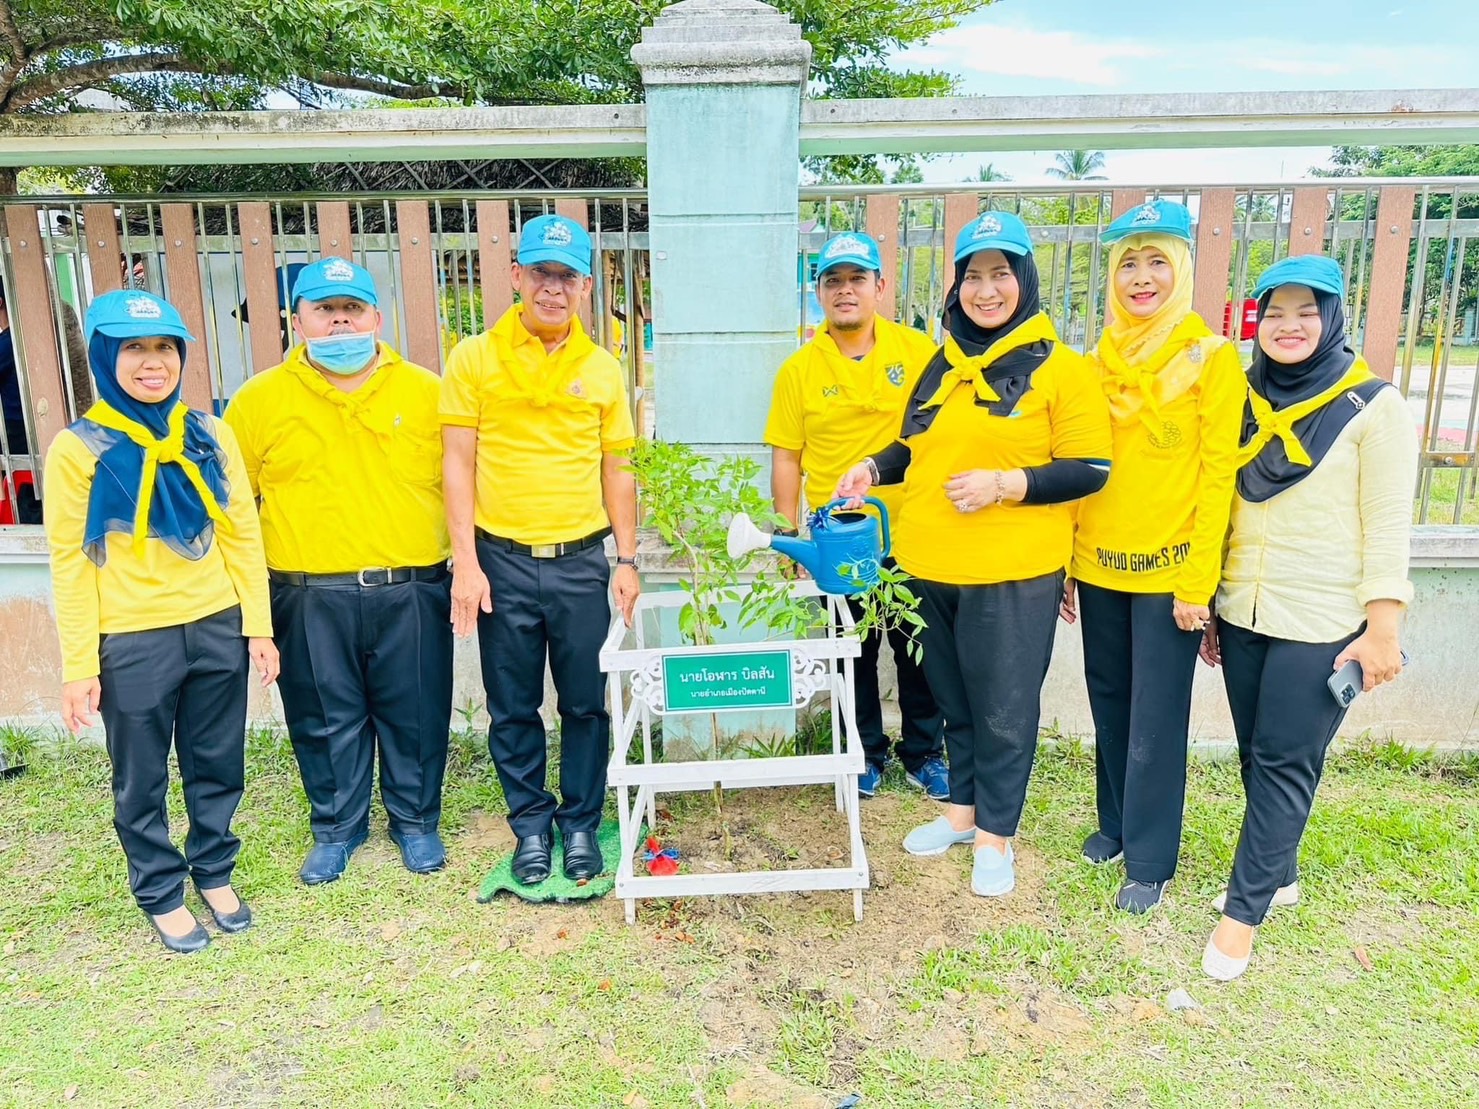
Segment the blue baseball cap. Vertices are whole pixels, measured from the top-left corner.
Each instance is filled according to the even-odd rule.
[[[563,216],[550,214],[537,217],[523,224],[519,239],[517,260],[520,265],[551,261],[565,265],[582,275],[589,276],[591,272],[591,239],[586,230],[574,221]]]
[[[965,226],[957,236],[955,244],[954,259],[957,263],[978,252],[993,249],[1021,256],[1031,254],[1032,242],[1027,226],[1019,217],[1010,213],[994,211],[987,211]]]
[[[1186,206],[1170,200],[1158,199],[1146,203],[1125,213],[1110,223],[1101,234],[1101,243],[1111,244],[1135,234],[1161,234],[1179,238],[1189,243],[1193,241],[1191,216]]]
[[[352,298],[372,306],[378,306],[378,297],[373,276],[363,267],[338,257],[327,257],[306,266],[299,272],[292,286],[290,304],[295,310],[299,301],[305,299],[316,302],[338,297]]]
[[[85,332],[88,343],[98,333],[117,339],[161,336],[195,342],[178,311],[166,301],[148,292],[136,290],[122,290],[105,293],[93,300],[86,313]]]
[[[872,237],[864,233],[848,232],[833,237],[824,244],[820,251],[817,272],[818,276],[835,266],[849,264],[867,270],[881,273],[882,265],[879,245]]]
[[[1329,293],[1344,299],[1345,293],[1344,273],[1339,263],[1330,257],[1319,255],[1306,255],[1286,258],[1270,266],[1260,277],[1253,291],[1254,299],[1259,300],[1269,291],[1280,286],[1294,284],[1306,286],[1315,290]]]

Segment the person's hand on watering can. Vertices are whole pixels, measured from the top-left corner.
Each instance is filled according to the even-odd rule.
[[[834,496],[847,502],[844,507],[848,509],[856,509],[864,503],[864,499],[874,484],[874,470],[868,459],[850,468],[839,481]]]

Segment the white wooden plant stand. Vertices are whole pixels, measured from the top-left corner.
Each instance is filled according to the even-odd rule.
[[[704,646],[647,646],[644,613],[674,609],[658,626],[676,626],[676,611],[690,599],[682,590],[642,593],[629,630],[617,612],[600,653],[600,666],[607,673],[614,744],[607,776],[617,795],[621,848],[615,881],[616,894],[625,901],[626,922],[634,924],[637,899],[815,890],[853,890],[855,920],[861,920],[869,873],[860,827],[857,779],[865,764],[856,722],[854,667],[861,650],[850,609],[842,599],[821,593],[812,580],[792,583],[792,596],[823,598],[831,617],[814,638]],[[830,783],[834,784],[837,810],[847,817],[851,849],[847,866],[788,870],[676,874],[671,876],[639,875],[633,871],[645,814],[648,827],[654,827],[659,792],[709,791],[716,782],[726,789]],[[821,691],[829,693],[833,734],[831,754],[669,762],[655,761],[652,740],[653,718],[686,713],[752,711],[763,708],[802,708]],[[693,673],[697,666],[722,679],[738,675],[737,680],[708,689],[668,690],[667,679],[700,682],[705,675]],[[789,671],[783,675],[753,661],[760,654],[790,660]],[[634,741],[641,735],[640,761],[631,761]],[[747,685],[749,674],[758,674],[775,680]]]

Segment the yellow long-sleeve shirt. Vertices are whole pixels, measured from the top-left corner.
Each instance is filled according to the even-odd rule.
[[[1133,593],[1170,593],[1187,604],[1207,604],[1215,592],[1236,474],[1236,457],[1248,384],[1235,345],[1219,344],[1190,388],[1159,408],[1160,428],[1153,430],[1140,413],[1114,421],[1112,467],[1104,490],[1079,505],[1071,577],[1100,587]]]
[[[383,342],[376,371],[353,393],[341,392],[307,361],[305,347],[295,347],[284,363],[255,376],[240,387],[226,410],[225,419],[237,435],[253,493],[260,497],[263,536],[268,565],[275,570],[311,573],[350,573],[373,567],[429,566],[447,560],[449,547],[441,490],[441,434],[437,411],[441,382],[433,372],[403,359]]]
[[[200,560],[184,559],[157,538],[146,539],[142,558],[134,552],[130,533],[108,533],[104,566],[96,566],[83,551],[90,491],[98,460],[81,438],[69,430],[60,431],[47,453],[45,465],[44,520],[50,551],[53,597],[62,654],[64,682],[85,679],[99,675],[99,637],[104,634],[149,630],[186,624],[240,604],[243,636],[252,639],[272,636],[266,570],[260,526],[241,453],[234,435],[222,421],[211,418],[212,431],[224,456],[229,495],[225,511],[232,527],[215,527],[210,546]]]

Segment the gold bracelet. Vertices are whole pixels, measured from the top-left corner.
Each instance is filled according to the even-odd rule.
[[[1006,489],[1003,471],[999,470],[995,472],[995,478],[997,489],[996,499],[994,503],[997,507],[1004,503],[1006,495]]]

